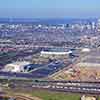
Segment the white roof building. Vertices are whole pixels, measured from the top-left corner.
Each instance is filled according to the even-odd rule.
[[[41,57],[43,55],[67,55],[71,53],[72,53],[72,51],[64,52],[60,52],[48,51],[41,51],[40,55],[41,53]]]
[[[24,70],[24,66],[30,64],[29,62],[13,62],[15,63],[7,64],[3,70],[3,71],[7,71],[8,73],[8,71],[13,72],[20,72]]]
[[[90,52],[90,49],[88,48],[84,48],[83,47],[82,52]]]

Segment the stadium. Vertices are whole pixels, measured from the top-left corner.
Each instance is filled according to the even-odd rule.
[[[62,50],[58,48],[57,49],[53,48],[46,48],[48,49],[43,49],[39,52],[35,54],[33,54],[33,56],[32,61],[17,61],[6,64],[3,69],[0,70],[0,74],[1,78],[3,76],[7,77],[7,75],[12,77],[23,78],[45,78],[49,76],[54,74],[55,73],[68,66],[73,63],[71,62],[73,61],[69,60],[69,55],[73,53],[72,52],[71,50],[63,49]]]

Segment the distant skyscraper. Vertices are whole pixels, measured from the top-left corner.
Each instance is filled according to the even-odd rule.
[[[92,22],[92,28],[93,30],[97,27],[96,26],[95,22]]]
[[[97,31],[100,32],[100,19],[98,19],[97,24]]]

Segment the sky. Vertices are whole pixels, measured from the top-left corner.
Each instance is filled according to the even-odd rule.
[[[68,18],[66,17],[78,18],[95,17],[100,17],[100,0],[0,0],[0,17],[6,17],[23,18]]]

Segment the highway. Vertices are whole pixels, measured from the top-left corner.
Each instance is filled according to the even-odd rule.
[[[72,82],[65,81],[67,82],[63,81],[65,82],[59,81],[58,82],[56,81],[53,82],[53,81],[48,82],[50,81],[45,81],[41,82],[43,81],[39,82],[38,81],[34,82],[26,82],[22,83],[18,81],[14,82],[12,80],[9,84],[9,87],[13,89],[17,88],[24,89],[32,89],[30,90],[39,89],[43,89],[52,91],[65,92],[79,93],[94,94],[99,95],[100,93],[100,83],[96,83],[90,82],[92,83],[88,82],[90,83],[86,82],[87,83],[83,82],[73,82],[71,81]]]

